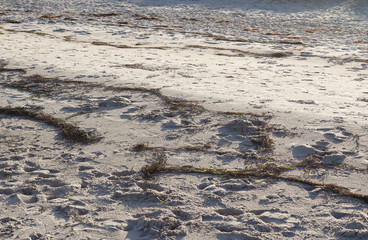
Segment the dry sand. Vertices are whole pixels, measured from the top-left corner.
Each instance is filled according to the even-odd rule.
[[[367,112],[368,92],[368,2],[361,0],[338,1],[234,0],[228,2],[211,0],[185,1],[113,1],[56,1],[0,1],[0,238],[7,239],[368,239]]]

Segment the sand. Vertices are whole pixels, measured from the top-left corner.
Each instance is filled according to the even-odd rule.
[[[226,2],[213,0],[183,1],[146,0],[116,1],[55,1],[0,1],[0,238],[7,239],[368,239],[367,139],[368,63],[368,2],[361,0],[338,1],[234,0]]]

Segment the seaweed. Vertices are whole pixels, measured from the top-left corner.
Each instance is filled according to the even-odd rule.
[[[43,113],[39,111],[35,111],[35,110],[31,108],[27,108],[15,107],[16,108],[8,107],[0,107],[0,114],[17,117],[21,117],[33,120],[42,122],[50,126],[57,127],[60,131],[62,137],[73,142],[77,142],[87,144],[98,142],[101,138],[96,135],[95,132],[88,131],[79,129],[78,127],[72,124],[66,122],[62,119],[56,118],[48,114]]]

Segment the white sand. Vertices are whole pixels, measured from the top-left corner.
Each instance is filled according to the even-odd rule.
[[[0,0],[0,62],[4,68],[0,73],[0,108],[32,107],[86,130],[95,131],[103,140],[89,144],[72,143],[63,138],[58,129],[41,122],[4,114],[0,115],[0,238],[9,239],[317,239],[368,239],[368,204],[360,199],[322,189],[329,184],[345,187],[347,192],[368,195],[367,181],[368,57],[368,2],[364,0],[317,1],[255,0],[140,1],[94,0],[10,1]],[[278,180],[274,177],[235,178],[231,176],[194,173],[160,173],[145,181],[141,167],[159,158],[160,151],[167,159],[167,167],[189,166],[208,169],[242,170],[259,167],[259,175],[271,166],[288,167],[278,177],[292,176],[294,181]],[[193,101],[208,110],[199,113],[190,108],[176,109],[152,92],[117,89],[127,87],[159,89],[165,96]],[[263,151],[257,141],[270,137],[274,148]],[[31,81],[34,74],[62,81],[50,83]],[[157,148],[140,152],[131,151],[138,143]],[[322,183],[320,187],[299,183],[296,179]],[[255,113],[253,115],[223,114],[218,111]],[[115,88],[108,90],[96,83]],[[26,73],[9,69],[24,69]]]

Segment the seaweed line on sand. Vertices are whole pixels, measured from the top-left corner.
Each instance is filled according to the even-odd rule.
[[[134,152],[138,152],[151,151],[155,152],[164,151],[180,151],[199,152],[211,154],[222,155],[230,154],[238,156],[245,159],[247,159],[252,156],[251,155],[246,153],[240,152],[221,151],[215,150],[210,150],[211,146],[207,145],[200,146],[196,145],[191,145],[176,147],[154,147],[143,143],[139,143],[128,149]]]
[[[35,110],[31,108],[22,108],[18,107],[14,108],[10,107],[0,107],[0,114],[8,115],[9,116],[22,117],[33,120],[39,121],[51,126],[58,128],[61,132],[61,136],[68,140],[81,143],[86,144],[97,142],[102,139],[100,137],[96,136],[95,132],[88,131],[79,129],[77,126],[67,123],[62,119],[56,118],[52,116]]]
[[[219,50],[223,51],[226,50],[240,53],[233,55],[218,53],[215,55],[219,55],[231,57],[240,57],[244,54],[256,57],[268,57],[279,58],[292,56],[294,54],[291,52],[285,52],[263,53],[246,51],[238,49],[228,48],[213,47],[209,46],[193,45],[188,45],[180,49],[193,48],[203,48]],[[171,49],[174,47],[160,46],[130,46],[126,45],[109,43],[110,42],[94,41],[90,42],[86,41],[79,41],[74,39],[70,36],[64,36],[64,41],[70,41],[83,43],[87,43],[98,46],[106,46],[118,48],[131,49],[136,49],[140,48],[149,49],[158,49],[163,50],[167,49]],[[234,42],[244,42],[257,43],[270,44],[274,43],[285,44],[292,44],[307,45],[301,42],[289,41],[265,41],[267,42],[259,41],[261,42],[256,41],[241,39],[229,39],[214,35],[209,33],[191,32],[186,32],[176,31],[180,33],[196,34],[203,35],[207,37],[211,37],[217,40],[229,41]],[[312,54],[314,55],[308,55],[308,57],[312,57],[326,59],[341,61],[348,61],[361,62],[368,63],[368,59],[348,57],[343,57],[327,56]],[[48,36],[54,38],[58,37],[53,35],[52,34],[34,31],[20,30],[8,29],[4,29],[5,31],[14,32],[19,32],[33,34],[41,36]],[[141,28],[147,28],[146,26]]]
[[[282,172],[293,167],[286,167],[269,164],[260,167],[256,169],[240,170],[232,170],[208,168],[198,168],[185,166],[183,167],[165,167],[167,159],[163,153],[159,153],[152,163],[143,167],[142,170],[147,179],[155,173],[197,173],[219,175],[241,178],[246,177],[252,177],[269,178],[297,182],[314,186],[323,190],[328,191],[342,195],[358,198],[368,202],[368,196],[352,192],[345,188],[334,184],[325,184],[292,176],[279,176]],[[63,137],[70,140],[83,143],[92,143],[102,139],[93,135],[93,133],[81,130],[77,127],[62,120],[51,116],[31,109],[21,108],[0,107],[0,114],[4,114],[12,116],[24,117],[43,122],[49,125],[59,128]],[[91,83],[79,81],[65,81],[55,78],[51,79],[36,75],[28,77],[28,80],[41,82],[52,81],[56,81],[62,83],[86,84],[93,87],[102,87],[106,90],[122,91],[126,90],[152,93],[162,99],[173,108],[193,108],[198,109],[194,112],[201,112],[206,110],[201,106],[181,100],[172,99],[162,94],[159,89],[149,89],[137,87],[107,87],[102,84]],[[206,148],[187,146],[175,150],[198,151],[207,151]],[[241,115],[246,113],[223,112],[224,115]],[[146,146],[136,146],[136,150],[149,150],[150,148]],[[23,72],[23,70],[17,69],[15,70]],[[317,165],[310,167],[319,167]],[[159,150],[158,148],[151,150]],[[213,152],[217,154],[222,153]]]
[[[153,174],[167,173],[190,174],[188,173],[207,174],[231,178],[249,178],[249,177],[287,181],[306,184],[322,190],[343,196],[352,197],[361,200],[368,204],[368,195],[361,194],[352,192],[345,187],[334,184],[326,184],[307,179],[302,179],[292,175],[284,176],[280,174],[292,168],[290,167],[278,166],[275,164],[267,164],[260,167],[242,170],[232,170],[213,168],[200,168],[189,166],[180,166],[166,167],[167,157],[161,153],[154,158],[153,158],[151,163],[143,166],[141,170],[145,179],[147,180],[152,178]]]
[[[44,94],[48,95],[52,92],[61,90],[54,86],[60,84],[72,84],[79,85],[84,87],[99,88],[103,88],[104,91],[132,91],[148,93],[152,94],[156,96],[162,100],[168,105],[169,105],[171,110],[186,111],[196,114],[200,114],[204,112],[209,111],[203,107],[193,102],[171,97],[164,95],[160,89],[156,88],[150,88],[127,86],[107,86],[103,84],[83,81],[62,80],[57,78],[47,78],[40,75],[33,75],[25,77],[25,81],[15,81],[9,84],[2,83],[1,86],[8,87],[18,89],[25,91],[32,92],[36,94]],[[234,115],[239,116],[248,115],[256,117],[261,117],[270,118],[271,116],[252,113],[236,112],[230,112],[214,111],[218,114],[229,115]],[[53,86],[42,85],[45,89],[37,89],[29,87],[29,83],[49,83]],[[19,71],[23,73],[27,73],[25,69],[9,69],[0,66],[0,72],[5,71]]]

